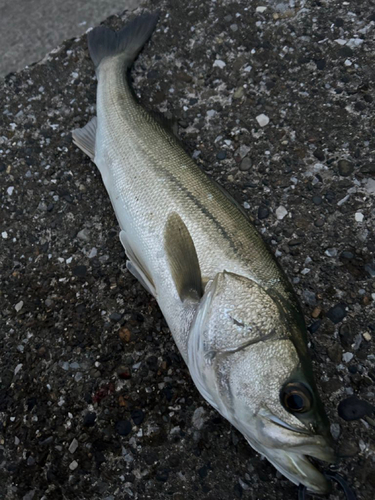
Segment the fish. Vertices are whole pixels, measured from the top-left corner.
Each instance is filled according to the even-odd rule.
[[[270,461],[286,478],[312,492],[323,494],[330,492],[331,483],[310,459],[334,463],[336,458],[328,419],[317,389],[307,345],[307,334],[303,313],[288,278],[242,208],[229,193],[202,171],[187,153],[170,125],[139,104],[126,76],[134,61],[155,30],[159,14],[146,13],[137,17],[118,32],[101,25],[88,32],[88,48],[97,76],[96,115],[85,127],[72,131],[73,141],[98,167],[120,226],[119,238],[127,257],[126,267],[156,300],[167,322],[175,342],[201,395],[225,418],[240,431],[251,446]]]

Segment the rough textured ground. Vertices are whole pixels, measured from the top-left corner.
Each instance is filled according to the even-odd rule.
[[[54,48],[68,38],[81,35],[91,26],[101,22],[105,17],[126,9],[131,10],[140,4],[141,0],[26,0],[0,0],[0,77],[4,77],[7,73],[22,70],[26,65],[41,59]]]
[[[0,170],[1,185],[0,252],[1,271],[0,446],[0,499],[174,499],[296,499],[298,489],[249,447],[241,435],[204,402],[193,385],[156,304],[128,272],[112,208],[94,165],[72,144],[70,130],[85,124],[95,112],[95,76],[87,53],[86,38],[67,41],[41,63],[5,79],[1,93]],[[311,352],[318,381],[342,459],[338,470],[349,479],[361,500],[375,499],[374,427],[375,339],[375,253],[374,71],[374,40],[375,10],[373,2],[307,1],[273,2],[263,13],[255,8],[267,3],[247,0],[236,2],[191,0],[187,2],[147,2],[146,7],[162,9],[159,28],[137,62],[133,74],[135,89],[146,107],[170,112],[179,119],[181,139],[203,169],[226,187],[247,210],[293,282],[302,303],[310,329]],[[122,18],[112,17],[105,23],[116,28],[124,24]],[[255,117],[265,114],[270,122],[262,128]],[[330,499],[343,497],[337,492]]]

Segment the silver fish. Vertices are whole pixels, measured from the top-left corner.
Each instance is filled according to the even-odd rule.
[[[288,280],[246,215],[227,192],[204,174],[182,148],[173,133],[138,104],[127,81],[126,72],[155,28],[157,15],[145,14],[137,18],[117,33],[101,25],[88,33],[89,52],[96,68],[98,82],[97,95],[97,116],[83,128],[73,131],[73,140],[95,163],[100,171],[121,228],[120,237],[128,258],[127,268],[156,299],[195,383],[204,398],[242,433],[253,448],[265,456],[279,471],[296,484],[303,484],[312,492],[327,493],[331,485],[307,457],[312,457],[331,462],[335,460],[329,426],[313,377],[311,362],[307,350],[306,329],[302,312]]]

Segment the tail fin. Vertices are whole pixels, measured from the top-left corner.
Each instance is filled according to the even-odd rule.
[[[127,65],[130,66],[137,56],[144,45],[151,35],[158,21],[158,14],[143,14],[132,21],[121,30],[116,32],[104,26],[97,27],[88,33],[88,44],[90,55],[95,65],[95,68],[98,68],[102,60],[108,57],[112,57],[123,53]]]

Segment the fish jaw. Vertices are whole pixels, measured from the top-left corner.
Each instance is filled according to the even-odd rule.
[[[298,485],[302,484],[312,493],[324,495],[330,493],[332,487],[330,482],[312,463],[308,458],[316,458],[312,454],[306,455],[300,452],[277,449],[267,449],[257,443],[248,439],[248,443],[257,451],[266,457],[271,464],[282,474],[294,484]],[[327,450],[326,457],[329,463],[334,456],[331,450]],[[322,450],[319,450],[319,456],[322,456]]]
[[[333,446],[333,441],[330,435],[324,436],[316,434],[311,434],[303,428],[294,428],[284,424],[267,410],[259,410],[256,421],[256,426],[247,429],[239,425],[240,429],[251,446],[269,460],[275,468],[296,485],[303,484],[310,492],[318,494],[328,494],[331,489],[331,483],[313,464],[309,459],[315,459],[331,464],[337,461]]]

